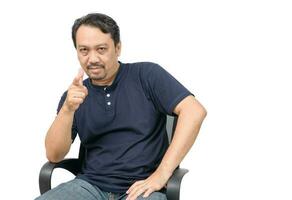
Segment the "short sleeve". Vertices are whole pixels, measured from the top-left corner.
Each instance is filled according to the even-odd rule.
[[[159,65],[152,63],[146,63],[142,68],[141,76],[143,88],[144,88],[158,110],[163,113],[170,115],[174,115],[173,111],[178,103],[186,97],[193,94],[187,89],[169,73]]]
[[[76,118],[74,114],[74,117],[71,132],[72,144],[75,139],[78,131],[76,123]],[[66,99],[67,94],[67,90],[62,96],[59,102],[57,109],[57,114],[58,114],[62,107]]]

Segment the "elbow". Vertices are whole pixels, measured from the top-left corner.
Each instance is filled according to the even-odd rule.
[[[207,115],[207,111],[203,106],[200,112],[200,115],[203,121],[206,117]]]
[[[203,106],[202,109],[199,113],[199,117],[200,119],[199,120],[201,124],[202,124],[207,115],[207,111]]]
[[[194,118],[195,116],[196,121],[198,121],[202,123],[204,119],[205,119],[207,115],[207,111],[205,107],[201,105],[199,106],[197,106],[193,108]]]
[[[56,163],[62,161],[66,155],[69,151],[70,147],[71,144],[61,143],[55,142],[57,141],[52,141],[47,138],[46,138],[45,142],[46,156],[49,162]]]
[[[200,127],[207,115],[207,111],[202,105],[198,110],[198,108],[195,110],[193,115],[195,123],[198,124],[199,124]]]
[[[49,162],[56,163],[57,163],[63,160],[63,157],[59,156],[58,155],[54,153],[50,153],[49,151],[46,151],[46,156]]]
[[[194,115],[193,115],[196,119],[197,120],[201,122],[205,119],[207,115],[207,111],[205,107],[197,100],[193,97],[193,100],[191,104],[189,105],[192,107],[188,108],[188,110],[192,110]]]
[[[46,156],[49,162],[56,163],[57,163],[63,160],[65,156],[65,153],[61,152],[63,151],[58,150],[58,148],[56,146],[48,144],[46,144]]]

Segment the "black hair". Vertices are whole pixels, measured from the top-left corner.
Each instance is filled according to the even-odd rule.
[[[74,45],[75,49],[76,47],[76,35],[78,28],[82,25],[86,25],[98,28],[104,33],[110,33],[112,39],[113,39],[115,46],[119,43],[120,43],[120,32],[119,27],[115,21],[110,17],[104,14],[98,13],[91,13],[80,18],[76,19],[72,27],[72,38]]]

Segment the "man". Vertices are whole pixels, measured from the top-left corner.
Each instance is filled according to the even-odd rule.
[[[47,159],[52,162],[59,162],[64,158],[77,134],[87,151],[82,171],[75,179],[54,188],[36,199],[40,200],[94,199],[122,199],[131,200],[140,199],[165,200],[166,196],[163,192],[164,187],[174,171],[191,147],[194,142],[206,113],[205,109],[194,97],[191,93],[159,65],[147,62],[126,64],[118,61],[121,50],[119,27],[113,19],[103,14],[93,13],[76,20],[72,29],[72,37],[82,69],[74,79],[68,90],[63,95],[58,107],[58,114],[47,133],[45,141]],[[172,142],[169,146],[165,127],[167,114],[172,115],[178,115],[178,122]],[[90,77],[83,81],[84,72]]]

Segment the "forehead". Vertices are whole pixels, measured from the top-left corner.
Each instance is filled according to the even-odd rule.
[[[87,25],[81,25],[78,29],[76,33],[76,42],[77,46],[83,45],[84,46],[93,46],[101,44],[106,44],[110,45],[114,44],[114,43],[111,37],[110,33],[103,33],[99,28]]]

